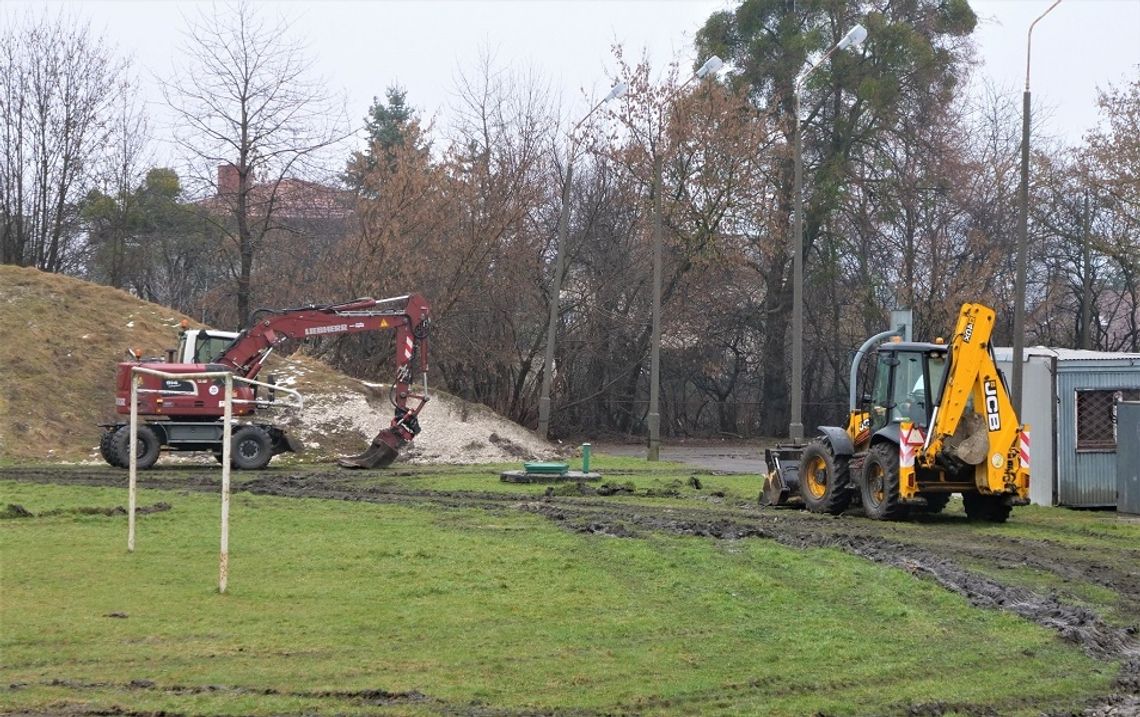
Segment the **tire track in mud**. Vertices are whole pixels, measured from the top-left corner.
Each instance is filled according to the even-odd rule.
[[[1113,687],[1119,691],[1082,713],[1089,716],[1140,714],[1140,645],[1135,628],[1115,628],[1090,609],[1068,603],[1060,597],[1009,585],[962,567],[954,559],[905,541],[909,537],[907,523],[883,523],[857,518],[821,516],[744,504],[688,507],[666,506],[593,497],[524,496],[517,493],[425,490],[387,484],[360,486],[358,476],[334,473],[294,474],[261,475],[234,485],[234,492],[294,498],[311,498],[387,504],[426,505],[450,509],[480,509],[502,512],[518,511],[539,515],[575,532],[634,539],[646,531],[727,540],[765,538],[795,549],[836,548],[872,561],[901,569],[964,597],[974,606],[1011,612],[1051,630],[1097,659],[1122,662]],[[1004,560],[1110,588],[1123,600],[1136,603],[1136,574],[1096,561],[1059,559],[1057,547],[1017,538],[986,536],[987,546],[937,544],[938,550],[991,562]],[[97,470],[66,474],[48,469],[10,470],[0,471],[0,479],[78,485],[125,486],[126,476],[120,471]],[[219,491],[220,481],[212,471],[208,476],[183,472],[166,476],[151,472],[139,479],[140,488],[172,490]],[[489,708],[485,714],[512,714]]]

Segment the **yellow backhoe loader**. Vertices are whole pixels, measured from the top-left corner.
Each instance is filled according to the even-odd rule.
[[[968,518],[1003,523],[1014,505],[1028,504],[1030,453],[1030,427],[1021,425],[1011,402],[1005,380],[996,365],[990,343],[995,317],[993,309],[973,303],[963,305],[950,343],[901,342],[892,331],[870,338],[856,353],[851,370],[850,412],[846,427],[821,426],[819,436],[805,444],[785,444],[766,450],[767,473],[760,498],[761,503],[775,506],[800,500],[812,512],[839,514],[855,501],[861,502],[866,516],[876,519],[898,519],[912,510],[941,512],[953,493],[961,493]],[[875,345],[891,336],[895,339],[877,346],[874,367],[861,375],[861,361]],[[873,377],[870,392],[856,398],[859,375]]]

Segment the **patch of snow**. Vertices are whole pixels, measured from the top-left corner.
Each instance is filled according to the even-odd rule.
[[[133,319],[132,321],[129,321],[126,325],[127,328],[134,328],[135,323],[134,323]]]

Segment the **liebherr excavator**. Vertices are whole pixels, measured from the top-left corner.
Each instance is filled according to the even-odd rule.
[[[394,462],[400,448],[420,432],[418,416],[427,401],[429,307],[422,295],[414,294],[386,299],[361,298],[346,303],[255,312],[251,326],[239,333],[184,329],[176,357],[172,350],[167,361],[137,359],[117,364],[116,409],[119,414],[130,414],[132,368],[143,367],[177,375],[226,370],[242,378],[255,379],[273,350],[287,340],[385,330],[395,330],[396,376],[390,396],[396,414],[388,427],[380,430],[364,454],[339,459],[338,464],[350,468],[384,467]],[[220,380],[188,377],[185,381],[139,374],[138,414],[146,420],[138,426],[137,468],[151,468],[163,449],[174,451],[211,451],[221,461],[224,407],[220,394]],[[233,467],[245,469],[262,469],[275,454],[301,450],[301,444],[272,424],[250,422],[233,428],[231,450]],[[101,424],[105,430],[100,443],[100,452],[109,465],[126,468],[129,463],[129,425],[121,423]],[[263,399],[255,388],[235,381],[232,415],[246,417],[274,406],[274,389]],[[413,392],[412,369],[415,356],[423,379],[422,392]]]
[[[1021,425],[1010,400],[1005,381],[995,363],[990,342],[996,314],[981,304],[963,304],[950,344],[891,341],[878,346],[871,392],[855,400],[861,358],[891,331],[870,339],[856,354],[851,371],[850,412],[846,427],[820,426],[820,435],[805,445],[781,445],[766,451],[767,475],[759,498],[763,504],[778,505],[799,499],[812,512],[840,514],[854,501],[860,501],[868,518],[896,520],[913,509],[941,512],[953,493],[961,493],[968,518],[1001,523],[1008,519],[1012,506],[1028,504],[1030,457],[1030,427]]]

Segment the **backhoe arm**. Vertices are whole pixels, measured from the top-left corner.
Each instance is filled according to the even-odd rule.
[[[994,310],[979,304],[965,304],[961,309],[949,350],[949,360],[940,397],[933,414],[927,442],[916,459],[918,465],[933,466],[936,459],[947,448],[946,443],[958,432],[967,413],[971,411],[978,416],[985,436],[984,455],[978,445],[979,461],[975,468],[975,481],[980,491],[991,493],[1012,493],[1023,499],[1028,496],[1029,465],[1029,427],[1022,426],[1012,404],[1004,381],[994,360],[991,343],[995,317]],[[983,440],[980,433],[968,440],[978,443]]]

